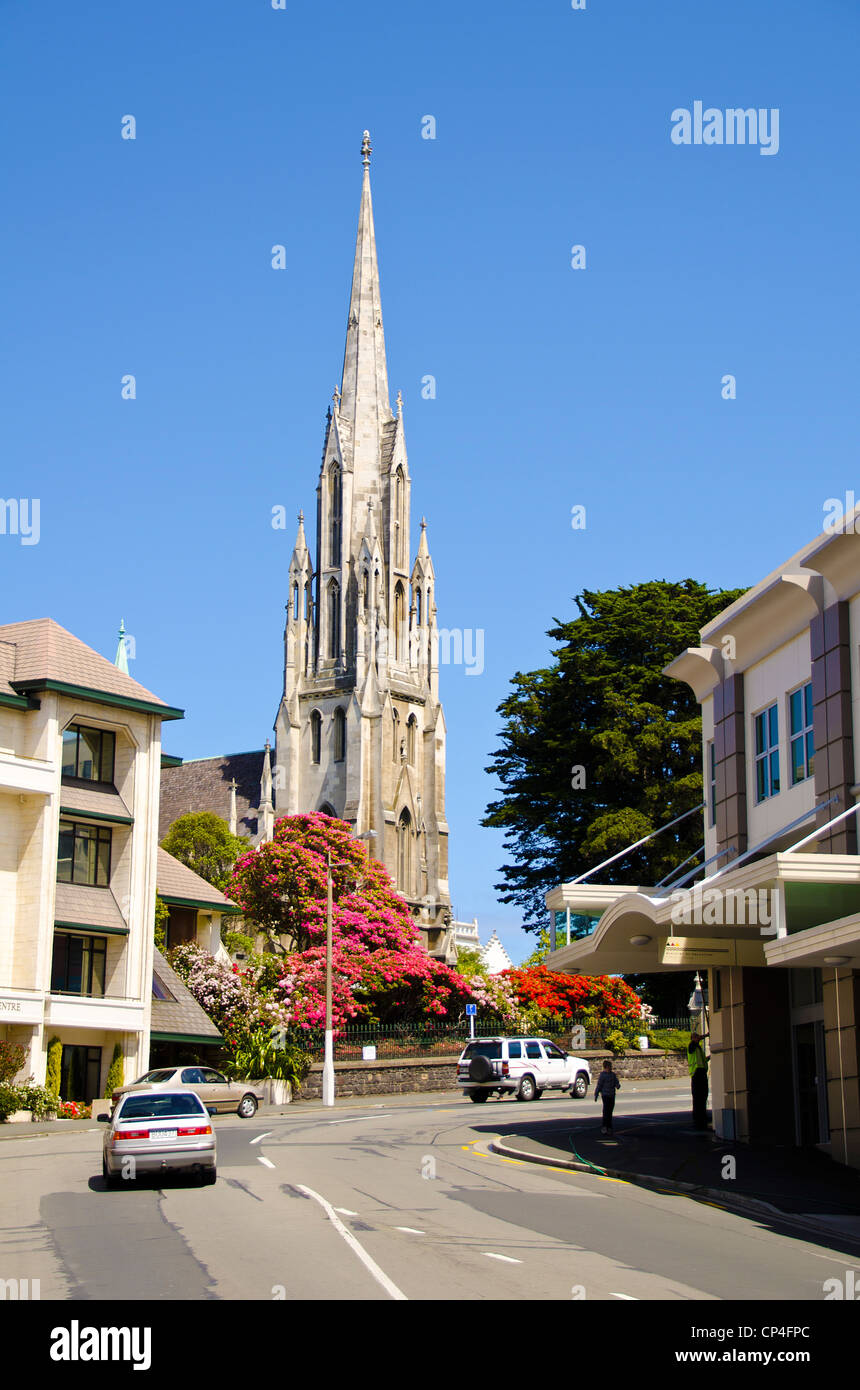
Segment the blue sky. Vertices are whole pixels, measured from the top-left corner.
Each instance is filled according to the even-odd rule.
[[[715,586],[752,583],[822,529],[824,501],[857,485],[857,70],[860,17],[855,0],[728,0],[709,8],[682,0],[591,0],[578,12],[565,0],[438,0],[434,5],[254,0],[151,0],[144,6],[3,3],[0,69],[5,207],[0,236],[4,277],[1,496],[41,499],[39,545],[0,534],[1,621],[50,615],[112,658],[120,616],[137,642],[132,674],[188,716],[167,729],[166,748],[189,758],[260,747],[272,727],[281,686],[283,613],[292,534],[271,529],[272,506],[312,514],[326,408],[340,373],[360,186],[360,132],[372,131],[374,200],[392,395],[403,389],[413,494],[413,546],[426,513],[441,625],[485,631],[485,672],[444,669],[452,891],[457,914],[497,929],[516,960],[529,950],[515,911],[495,901],[502,840],[478,823],[495,790],[485,771],[511,675],[548,662],[547,627],[570,615],[579,590],[689,575]],[[671,112],[704,106],[779,109],[780,149],[672,144]],[[271,246],[286,245],[287,270],[271,270]],[[120,379],[135,374],[138,399],[122,401]],[[586,246],[586,270],[570,268],[571,245]],[[587,529],[571,530],[571,507],[586,505]],[[137,139],[119,138],[124,115],[136,116]],[[436,140],[421,139],[423,116],[436,117]],[[420,395],[425,374],[437,378],[436,400]],[[721,398],[727,373],[737,377],[737,399]]]

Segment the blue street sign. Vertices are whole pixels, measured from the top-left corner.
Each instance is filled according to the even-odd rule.
[[[467,1017],[472,1017],[476,1016],[477,1010],[477,1005],[473,1003],[465,1005],[465,1012]]]

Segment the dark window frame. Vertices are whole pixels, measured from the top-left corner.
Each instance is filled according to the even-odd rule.
[[[51,993],[93,998],[105,998],[107,937],[55,930],[52,947]],[[93,982],[96,964],[101,961],[101,988],[93,990]],[[80,969],[81,989],[69,987],[69,981],[76,969]],[[81,959],[79,964],[71,959],[71,945],[79,943],[81,948]],[[63,958],[58,961],[58,949],[63,946]]]
[[[110,887],[112,864],[112,827],[90,824],[84,821],[76,821],[65,817],[60,819],[57,852],[57,881],[61,882],[106,889]],[[88,877],[83,878],[75,876],[79,831],[81,839],[85,837],[95,842],[95,875],[92,880]],[[64,826],[72,829],[72,850],[69,860],[69,877],[60,877],[60,845],[64,832]],[[99,877],[101,858],[99,850],[102,845],[107,845],[107,869],[105,881],[101,882]]]
[[[95,785],[114,786],[116,751],[116,735],[114,731],[101,729],[81,724],[71,724],[64,730],[62,735],[63,747],[61,765],[63,782],[81,781]],[[98,739],[98,776],[89,777],[81,770],[81,735]],[[68,735],[74,733],[76,737],[74,771],[68,774],[65,770],[65,761]],[[109,769],[106,765],[106,745],[110,747]]]

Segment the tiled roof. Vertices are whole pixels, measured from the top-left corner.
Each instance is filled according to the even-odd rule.
[[[162,768],[161,775],[159,838],[163,840],[172,822],[188,812],[212,812],[229,823],[230,811],[230,784],[234,777],[237,784],[237,834],[252,837],[257,835],[257,811],[260,801],[264,750],[183,762],[182,766]]]
[[[46,680],[76,686],[124,699],[170,709],[166,703],[50,618],[0,625],[0,692],[19,695],[23,689],[38,689]]]
[[[157,853],[157,892],[163,898],[179,898],[183,900],[222,911],[235,911],[234,904],[212,885],[159,846]]]
[[[173,997],[169,999],[152,998],[151,1035],[156,1041],[159,1034],[174,1034],[219,1040],[221,1036],[217,1028],[158,949],[154,948],[153,973],[159,984]]]
[[[85,787],[64,782],[61,788],[60,801],[62,810],[74,811],[83,815],[112,816],[125,820],[132,819],[131,812],[122,798],[117,792],[105,788]]]
[[[84,885],[57,882],[56,887],[55,910],[55,921],[84,927],[122,929],[128,926],[110,889],[91,887]]]

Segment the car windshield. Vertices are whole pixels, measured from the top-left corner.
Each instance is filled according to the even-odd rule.
[[[206,1112],[199,1098],[193,1094],[156,1093],[149,1095],[130,1095],[124,1100],[118,1113],[117,1119],[122,1122],[145,1119],[150,1120],[178,1118],[188,1116],[198,1116]]]
[[[463,1055],[465,1059],[482,1056],[491,1059],[500,1059],[502,1055],[501,1044],[499,1041],[480,1041],[478,1042],[470,1043],[465,1050]]]
[[[173,1076],[175,1068],[163,1069],[149,1071],[137,1080],[134,1084],[151,1083],[161,1083],[170,1079]]]

